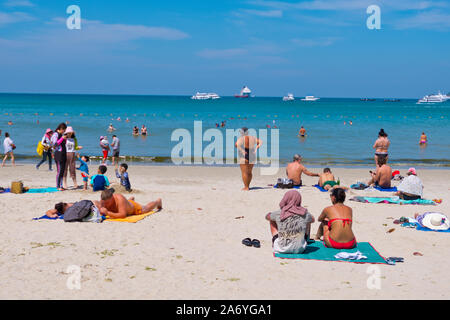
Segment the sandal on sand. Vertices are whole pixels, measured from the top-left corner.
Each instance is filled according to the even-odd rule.
[[[252,245],[256,248],[260,248],[260,241],[257,239],[253,239],[251,242]]]
[[[247,246],[251,247],[252,245],[252,240],[250,238],[246,238],[242,240],[242,245],[243,243],[246,247]]]

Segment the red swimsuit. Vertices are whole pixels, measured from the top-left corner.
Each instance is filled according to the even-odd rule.
[[[332,248],[339,249],[350,249],[355,247],[357,243],[355,238],[349,242],[343,243],[338,242],[334,241],[328,234],[328,238]],[[328,227],[330,232],[331,230],[331,223],[334,221],[338,220],[342,220],[343,222],[343,226],[345,226],[346,221],[350,226],[351,219],[344,219],[338,218],[336,219],[332,219],[328,221]],[[324,241],[325,245],[326,247],[326,243]]]

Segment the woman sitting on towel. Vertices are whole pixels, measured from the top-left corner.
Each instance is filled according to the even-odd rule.
[[[415,168],[409,168],[407,173],[407,177],[405,177],[397,188],[398,192],[396,193],[401,199],[406,200],[416,200],[422,198],[423,190],[423,185],[421,180],[417,176]]]
[[[317,232],[315,240],[319,240],[323,236],[324,244],[328,247],[339,249],[350,249],[355,247],[357,243],[354,235],[352,231],[352,209],[344,204],[346,195],[344,190],[340,188],[334,188],[330,195],[331,201],[333,205],[325,208],[322,212],[318,219],[321,224]]]
[[[310,232],[310,225],[315,221],[313,216],[309,213],[307,209],[301,206],[302,198],[300,192],[296,190],[291,190],[286,193],[280,203],[280,210],[268,213],[266,216],[266,220],[270,221],[270,227],[272,235],[272,243],[274,252],[279,253],[302,253],[306,247]]]

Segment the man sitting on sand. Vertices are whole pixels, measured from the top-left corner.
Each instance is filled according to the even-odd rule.
[[[309,176],[314,176],[319,177],[320,175],[318,174],[309,172],[301,162],[302,162],[302,158],[299,154],[295,154],[293,160],[293,162],[288,164],[286,170],[286,174],[288,178],[289,179],[290,179],[294,182],[294,186],[300,186],[302,185],[302,181],[301,177],[302,173],[304,173]]]
[[[372,178],[368,183],[369,186],[378,186],[382,188],[391,188],[391,185],[392,171],[391,167],[386,164],[387,158],[386,156],[378,156],[377,161],[378,165],[375,173],[374,174],[371,170],[370,173],[372,176]]]
[[[134,197],[131,197],[127,200],[122,194],[118,194],[114,193],[114,189],[108,189],[101,192],[101,202],[95,201],[95,203],[100,209],[100,213],[105,216],[108,216],[112,218],[126,218],[127,216],[144,214],[149,212],[156,208],[158,210],[162,209],[162,201],[160,197],[155,201],[149,202],[147,205],[143,206],[134,201]]]

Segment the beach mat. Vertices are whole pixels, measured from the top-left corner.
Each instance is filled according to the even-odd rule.
[[[10,193],[11,189],[10,191],[10,188],[6,188],[3,190],[4,191],[0,193],[1,194],[6,193]]]
[[[64,215],[61,215],[55,218],[51,218],[46,215],[44,215],[41,217],[34,218],[31,220],[53,220],[64,219]]]
[[[421,231],[428,231],[437,232],[450,233],[450,229],[444,230],[433,230],[426,227],[422,226],[418,223],[414,223],[416,227],[415,229]],[[406,223],[401,225],[403,227],[405,227],[409,225],[409,223]]]
[[[317,184],[312,186],[315,187],[322,192],[327,192],[327,190],[321,187]]]
[[[436,205],[436,202],[432,200],[421,199],[413,200],[403,200],[398,198],[400,197],[372,197],[356,196],[348,200],[365,203],[379,203],[400,204],[405,204],[426,205]]]
[[[287,190],[292,189],[300,189],[301,186],[293,186],[293,188],[283,188]],[[278,184],[276,184],[272,187],[276,188],[280,188],[278,186]]]
[[[25,193],[33,193],[31,194],[38,193],[49,193],[58,192],[59,190],[57,188],[53,187],[48,187],[44,188],[32,188],[28,189]]]
[[[373,247],[370,243],[366,242],[358,242],[356,248],[350,249],[339,249],[329,248],[324,245],[322,241],[317,241],[313,243],[308,245],[303,253],[299,254],[293,254],[275,253],[274,256],[279,258],[288,259],[303,259],[310,260],[331,261],[361,263],[387,264],[385,258],[380,255]],[[347,252],[351,253],[359,251],[368,259],[355,260],[345,259],[338,259],[333,256],[341,252]]]
[[[387,188],[383,188],[379,186],[374,186],[375,189],[379,191],[386,192],[397,192],[397,188],[395,187]]]
[[[107,217],[105,221],[123,222],[134,223],[135,223],[157,212],[159,212],[155,210],[152,211],[144,214],[128,216],[125,218],[119,218],[115,219]]]

